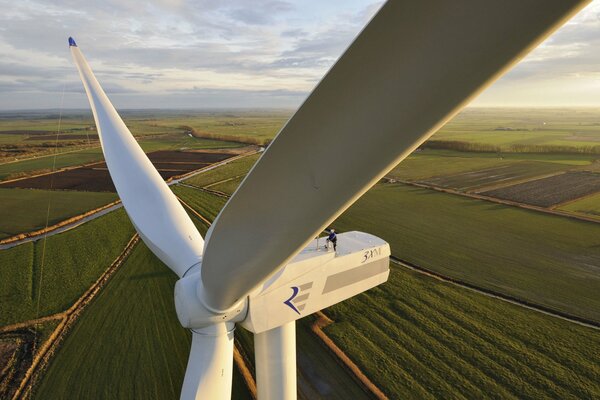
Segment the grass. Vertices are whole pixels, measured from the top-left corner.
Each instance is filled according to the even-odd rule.
[[[123,210],[121,209],[86,223],[76,229],[47,238],[44,255],[44,241],[30,242],[0,252],[0,269],[3,277],[11,277],[0,281],[0,326],[32,319],[64,311],[74,303],[98,278],[121,252],[134,232]]]
[[[53,166],[54,159],[53,154],[48,154],[41,157],[15,162],[0,164],[0,180],[4,180],[14,176],[18,176],[27,173],[31,173],[35,171],[51,171]],[[84,164],[103,160],[101,149],[97,147],[57,155],[55,169]]]
[[[442,193],[400,185],[380,185],[371,190],[336,221],[334,226],[341,231],[357,229],[372,233],[388,241],[394,255],[419,265],[482,287],[511,295],[575,315],[600,321],[600,277],[595,266],[600,262],[600,225]]]
[[[235,160],[220,167],[192,177],[186,180],[187,183],[200,187],[204,187],[233,177],[244,176],[248,171],[256,162],[260,156],[260,154],[255,154]]]
[[[463,111],[435,134],[432,140],[462,142],[496,146],[502,151],[510,151],[514,148],[537,150],[541,151],[561,147],[569,148],[573,151],[580,151],[586,148],[600,145],[600,109],[498,109],[470,108]]]
[[[587,214],[594,216],[600,216],[600,193],[598,193],[593,195],[577,200],[561,206],[558,209],[562,210],[576,213]]]
[[[231,195],[233,194],[244,178],[243,176],[240,176],[212,186],[210,186],[210,189],[222,192]]]
[[[116,194],[67,191],[54,191],[27,189],[0,189],[0,222],[0,239],[21,233],[34,231],[45,227],[48,208],[50,204],[48,225],[52,225],[61,221],[107,204],[118,199]]]
[[[143,244],[139,244],[122,267],[96,299],[82,315],[39,383],[34,398],[45,399],[72,398],[107,399],[175,399],[179,397],[191,343],[191,334],[178,323],[173,302],[173,288],[176,278]],[[234,375],[234,399],[249,399],[243,382],[237,371]]]
[[[174,193],[200,214],[211,221],[215,219],[218,213],[225,204],[226,199],[195,189],[178,185],[176,185],[171,187]]]
[[[496,398],[509,399],[570,398],[597,398],[600,394],[600,337],[596,331],[458,288],[398,267],[392,266],[389,280],[386,284],[350,300],[331,307],[325,312],[336,321],[324,330],[390,398],[417,399],[452,398]]]
[[[229,140],[252,144],[266,144],[277,134],[292,114],[288,111],[259,111],[254,112],[248,111],[249,112],[217,113],[204,113],[200,115],[187,115],[184,117],[176,117],[163,120],[158,124],[162,126],[182,128],[200,137],[217,139],[222,140]]]

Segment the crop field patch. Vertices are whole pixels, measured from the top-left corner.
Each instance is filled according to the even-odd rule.
[[[485,195],[501,199],[543,207],[549,207],[595,193],[600,191],[600,174],[586,171],[581,171],[577,172],[569,172],[562,174],[513,185],[481,193]]]
[[[466,191],[473,190],[487,186],[506,184],[510,182],[531,178],[542,175],[554,173],[566,170],[570,166],[562,164],[538,162],[532,161],[525,161],[521,162],[513,162],[493,167],[463,172],[450,175],[444,175],[430,178],[423,181],[425,183],[437,186],[451,188]]]
[[[47,222],[49,226],[110,203],[118,199],[116,193],[101,193],[66,191],[51,191],[35,189],[0,188],[0,195],[0,235],[0,239],[23,233],[29,232],[44,228]]]
[[[23,188],[69,190],[103,192],[115,192],[105,161],[60,172],[0,184],[0,187],[11,188]],[[183,175],[190,172],[230,158],[234,154],[208,152],[156,151],[148,154],[150,159],[158,170],[161,176],[166,180],[173,177]]]

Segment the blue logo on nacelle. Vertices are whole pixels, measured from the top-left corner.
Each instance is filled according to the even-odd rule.
[[[292,287],[290,288],[294,291],[293,292],[290,298],[285,301],[284,300],[284,304],[288,306],[294,311],[298,314],[300,315],[300,311],[296,308],[292,302],[293,299],[297,296],[299,292],[299,288],[297,287]]]

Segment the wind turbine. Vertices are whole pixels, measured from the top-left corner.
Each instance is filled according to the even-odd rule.
[[[175,307],[181,324],[193,332],[192,346],[181,395],[182,399],[227,399],[231,393],[233,334],[236,323],[255,333],[256,374],[259,399],[296,399],[295,320],[367,290],[387,280],[389,247],[384,241],[366,233],[352,232],[339,235],[339,253],[316,251],[311,240],[391,169],[462,109],[475,96],[588,2],[588,0],[506,0],[502,1],[390,0],[384,5],[335,64],[277,136],[221,211],[203,240],[191,220],[130,133],[96,79],[72,37],[68,42],[91,106],[109,172],[130,219],[147,246],[180,277],[175,286]]]

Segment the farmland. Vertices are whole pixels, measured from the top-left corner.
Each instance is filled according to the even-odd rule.
[[[19,188],[46,188],[101,192],[105,191],[116,192],[105,162],[98,163],[61,171],[55,173],[3,183],[0,183],[0,187]],[[192,152],[172,151],[155,151],[147,154],[149,158],[164,179],[168,179],[176,176],[183,175],[194,170],[206,167],[213,163],[222,161],[233,156],[232,154],[220,153],[205,153],[197,151]]]
[[[595,193],[600,191],[600,174],[589,172],[571,172],[567,173],[530,181],[481,193],[488,196],[544,207],[549,207]]]
[[[175,314],[173,300],[173,287],[176,277],[142,245],[138,245],[125,263],[102,292],[81,317],[41,380],[33,398],[61,398],[128,399],[134,398],[157,399],[178,398],[187,362],[191,340],[190,332],[180,326]],[[236,373],[234,379],[235,399],[249,399],[241,377]]]
[[[540,176],[541,175],[557,173],[563,171],[568,167],[564,164],[538,162],[534,161],[524,161],[513,163],[505,164],[489,168],[448,175],[439,176],[424,180],[423,182],[431,185],[456,189],[463,191],[477,191],[482,188],[495,185],[506,185],[516,181],[524,180]]]
[[[594,377],[600,370],[600,357],[587,358],[589,349],[600,349],[600,339],[595,331],[529,311],[453,287],[393,266],[390,282],[349,302],[336,305],[326,311],[336,322],[325,330],[364,370],[391,397],[423,398],[444,397],[449,393],[461,393],[467,397],[485,397],[491,395],[506,398],[533,398],[558,396],[593,397],[600,389]],[[384,209],[370,212],[361,206],[362,201],[342,216],[342,220],[352,213],[353,228],[362,229],[373,228],[356,215],[360,213],[372,216],[381,214],[382,218],[389,218]],[[211,195],[185,187],[185,199],[189,204],[196,195],[203,199]],[[596,283],[589,296],[593,299],[598,287]],[[371,191],[375,192],[391,188],[384,185]],[[567,349],[557,345],[566,341],[571,344]],[[535,271],[520,271],[523,276],[535,274]],[[394,250],[398,242],[381,235],[390,241]],[[529,221],[524,221],[518,229],[523,229]],[[535,330],[531,332],[530,323],[536,324]],[[375,314],[364,310],[380,310]],[[443,209],[438,212],[443,215],[448,209]],[[543,273],[538,273],[537,279],[542,279]],[[598,309],[594,303],[589,310]],[[480,232],[472,232],[474,238]]]
[[[463,111],[436,133],[430,141],[429,147],[435,147],[435,141],[443,148],[473,151],[482,150],[490,152],[543,153],[600,154],[600,138],[597,133],[600,126],[600,109],[492,109],[470,108]]]
[[[600,321],[600,299],[597,295],[600,289],[600,277],[596,266],[600,259],[599,237],[600,225],[547,215],[512,207],[400,185],[380,185],[371,190],[336,221],[335,226],[342,231],[358,229],[376,234],[389,242],[394,255],[413,263],[467,282],[575,315]]]
[[[578,213],[586,214],[594,216],[600,216],[600,194],[594,194],[596,195],[589,196],[567,204],[562,205],[558,207],[559,209],[571,212]]]
[[[334,223],[338,230],[358,229],[373,233],[390,242],[394,256],[471,284],[590,320],[600,322],[599,225],[469,198],[470,193],[537,182],[548,191],[563,192],[574,201],[557,205],[568,212],[600,214],[597,193],[578,200],[580,185],[559,187],[547,176],[583,177],[599,169],[594,148],[600,128],[600,112],[588,110],[571,113],[555,111],[467,110],[439,132],[432,140],[474,144],[465,152],[452,146],[420,149],[387,176],[393,179],[422,182],[466,192],[459,196],[398,184],[378,184]],[[325,311],[335,322],[323,329],[390,398],[600,398],[600,338],[596,331],[480,295],[392,265],[389,283]],[[177,398],[188,357],[190,334],[176,320],[173,304],[173,285],[176,278],[141,242],[76,322],[44,374],[38,378],[34,398]],[[47,240],[45,257],[43,240],[0,251],[2,278],[0,282],[0,326],[62,311],[76,300],[120,253],[134,231],[122,209]],[[132,113],[131,126],[146,151],[169,151],[242,146],[186,135],[266,144],[287,118],[285,112],[235,112]],[[302,398],[364,398],[365,394],[309,331],[311,317],[298,322],[299,390]],[[231,194],[258,157],[258,153],[190,178],[184,183]],[[4,211],[7,222],[36,226],[47,191],[19,189],[0,189],[14,204]],[[0,145],[17,139],[19,146],[47,141],[54,133],[50,118],[8,124],[0,117]],[[172,191],[201,214],[212,221],[227,199],[185,185],[174,185]],[[57,220],[93,206],[105,193],[55,191]],[[99,162],[93,168],[106,174],[99,148],[93,146],[57,156],[57,168]],[[53,156],[0,165],[0,179],[52,168]],[[86,139],[91,121],[84,116],[65,121],[64,143]],[[166,160],[154,160],[161,170],[186,171],[199,167],[195,159]],[[252,336],[240,328],[235,334],[243,351],[252,359]],[[234,398],[248,398],[247,390],[236,370],[234,377]],[[203,235],[208,227],[192,216]],[[20,202],[29,204],[16,214]],[[556,152],[560,145],[568,151]],[[41,291],[39,314],[37,297]]]
[[[85,224],[76,229],[48,238],[46,244],[43,240],[32,243],[26,243],[10,249],[0,251],[0,267],[3,275],[11,278],[0,280],[0,301],[2,308],[0,315],[0,326],[6,325],[60,312],[72,305],[92,284],[120,253],[133,234],[133,229],[126,216],[124,210],[119,210]]]
[[[237,160],[236,160],[224,166],[196,176],[186,180],[187,183],[200,187],[205,187],[227,179],[236,178],[234,177],[244,176],[261,155],[257,154]]]
[[[329,308],[326,313],[337,322],[324,329],[379,386],[391,398],[419,399],[438,398],[502,398],[506,399],[573,398],[597,398],[600,394],[600,337],[597,331],[553,318],[449,285],[393,266],[388,283],[367,293]]]
[[[527,154],[517,153],[500,155],[491,153],[463,152],[447,150],[432,150],[426,149],[414,153],[386,175],[391,178],[412,181],[425,181],[438,180],[447,187],[467,190],[477,187],[510,181],[516,181],[554,172],[576,169],[589,169],[594,161],[594,157],[589,155],[533,154]]]
[[[274,110],[258,112],[242,111],[222,113],[202,113],[180,117],[166,118],[159,122],[158,126],[183,129],[197,137],[238,142],[261,145],[267,144],[278,132],[291,115],[291,111],[285,110]]]
[[[87,211],[94,209],[117,200],[116,194],[108,193],[95,193],[39,190],[17,189],[0,189],[0,222],[0,239],[21,233],[28,232],[44,228],[50,200],[50,206],[48,224],[51,225]]]

